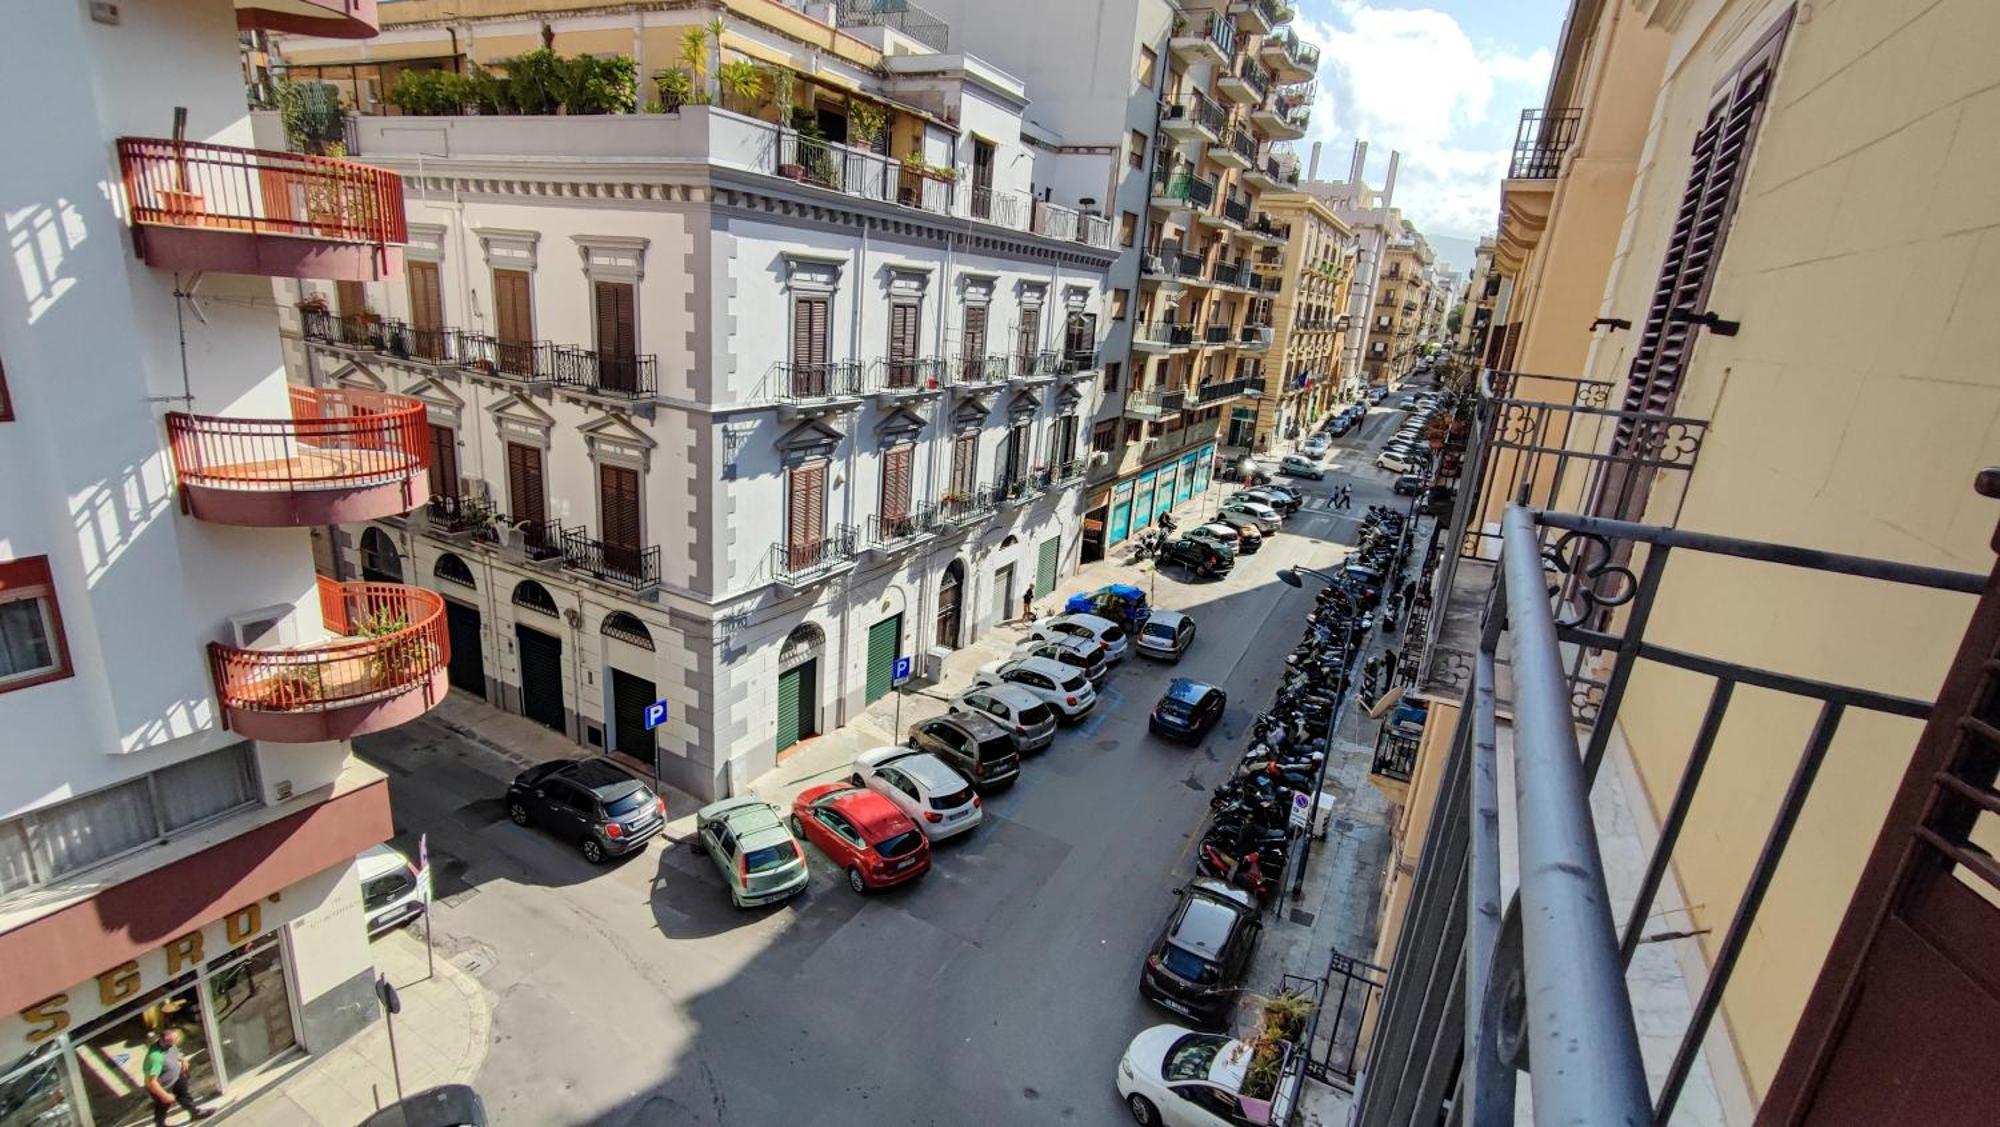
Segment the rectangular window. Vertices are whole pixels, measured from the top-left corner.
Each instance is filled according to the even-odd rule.
[[[952,450],[951,479],[950,492],[963,497],[969,497],[976,488],[978,434],[962,434],[954,440]]]
[[[821,545],[824,539],[824,526],[826,461],[821,460],[795,467],[788,471],[788,510],[787,517],[788,555],[793,568],[813,566],[822,561]]]
[[[791,392],[798,396],[825,396],[831,393],[828,365],[829,347],[830,299],[822,296],[798,296],[793,303]]]
[[[459,478],[456,434],[453,428],[431,423],[430,428],[430,462],[428,470],[428,481],[431,496],[437,498],[455,498],[459,496]]]
[[[1032,371],[1039,348],[1039,332],[1042,309],[1038,306],[1023,306],[1017,328],[1017,355],[1022,371]]]
[[[1148,137],[1143,131],[1133,130],[1130,135],[1128,146],[1128,163],[1131,168],[1137,170],[1143,170],[1145,166],[1145,159],[1148,142]]]
[[[1141,89],[1152,90],[1157,78],[1158,56],[1156,51],[1148,45],[1140,44],[1136,72],[1136,80]]]
[[[1117,420],[1106,420],[1095,425],[1092,436],[1092,450],[1108,454],[1115,450],[1117,445],[1119,424]]]
[[[893,387],[909,388],[917,386],[917,360],[920,332],[920,306],[914,301],[896,301],[890,305],[888,372],[889,385]]]
[[[594,283],[595,338],[598,355],[597,377],[601,387],[633,394],[638,392],[636,325],[636,287],[633,283],[599,281]]]
[[[337,312],[343,318],[360,316],[366,311],[367,305],[365,284],[358,281],[337,280],[335,284]]]
[[[1140,440],[1143,430],[1143,424],[1136,420],[1128,420],[1126,424],[1125,440],[1128,444]]]
[[[1105,364],[1104,369],[1105,391],[1110,392],[1118,390],[1122,368],[1122,362],[1113,361]]]
[[[883,471],[880,510],[881,521],[885,529],[899,525],[909,514],[910,508],[915,447],[914,443],[903,443],[885,450],[883,457]]]
[[[1129,297],[1129,291],[1124,288],[1113,289],[1111,296],[1110,309],[1111,320],[1116,321],[1126,320]]]
[[[0,693],[67,677],[72,673],[61,627],[61,620],[47,557],[34,557],[0,563]]]
[[[256,801],[257,793],[254,763],[249,744],[240,744],[159,770],[153,774],[154,793],[162,832],[170,833],[203,822]]]
[[[141,777],[35,813],[29,830],[36,867],[45,880],[54,879],[137,849],[156,840],[160,835],[148,779]]]
[[[515,525],[525,522],[530,526],[523,530],[531,545],[542,546],[546,515],[542,452],[538,447],[517,443],[507,443],[507,454],[510,519]]]
[[[1071,414],[1056,419],[1051,440],[1050,466],[1062,466],[1075,460],[1077,456],[1076,444],[1077,440],[1077,415]]]
[[[628,467],[605,464],[599,466],[599,491],[601,538],[608,556],[615,548],[626,555],[636,555],[642,546],[638,471]]]
[[[1131,211],[1123,211],[1120,219],[1119,238],[1121,247],[1130,248],[1135,246],[1138,223],[1138,214]]]
[[[444,327],[443,302],[440,273],[437,263],[406,259],[406,280],[409,302],[409,321],[414,329],[435,331]]]
[[[530,276],[527,271],[496,269],[492,271],[496,334],[499,346],[498,368],[509,375],[532,377],[535,373],[533,349],[534,331]]]

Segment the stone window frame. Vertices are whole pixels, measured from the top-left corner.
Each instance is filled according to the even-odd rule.
[[[605,417],[577,427],[585,442],[588,460],[591,466],[590,483],[593,513],[596,519],[593,528],[601,539],[604,528],[601,466],[631,469],[636,472],[638,481],[639,541],[642,548],[653,543],[649,535],[648,495],[652,452],[658,443],[612,417]]]
[[[645,237],[583,234],[570,236],[578,251],[586,288],[593,347],[601,351],[605,345],[596,337],[599,319],[596,303],[596,285],[600,282],[630,285],[633,289],[633,355],[643,355],[644,318],[640,315],[639,298],[645,270],[645,259],[651,240]]]
[[[404,258],[443,266],[446,253],[446,237],[449,230],[448,225],[413,222],[406,222],[408,241],[404,247]]]
[[[788,363],[798,363],[792,354],[799,297],[825,297],[828,301],[827,334],[827,354],[830,362],[841,353],[837,345],[840,317],[839,305],[842,279],[850,260],[845,256],[786,250],[782,255],[785,268],[784,288],[786,292],[785,353]]]

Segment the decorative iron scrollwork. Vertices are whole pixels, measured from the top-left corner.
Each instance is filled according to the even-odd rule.
[[[1602,408],[1607,406],[1611,384],[1604,381],[1580,381],[1576,384],[1573,396],[1573,405],[1581,407]]]
[[[1624,444],[1626,454],[1640,463],[1661,466],[1690,466],[1698,455],[1705,428],[1700,422],[1665,418],[1634,418],[1627,420],[1631,434]]]
[[[1566,627],[1577,626],[1591,619],[1597,612],[1629,603],[1637,594],[1638,580],[1630,569],[1614,562],[1615,557],[1610,539],[1600,534],[1571,530],[1543,549],[1544,568],[1560,577],[1547,588],[1553,600],[1556,625]]]

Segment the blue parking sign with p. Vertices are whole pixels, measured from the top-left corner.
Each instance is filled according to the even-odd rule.
[[[912,678],[913,660],[910,656],[900,656],[895,659],[892,672],[892,685],[900,686]]]
[[[647,705],[644,714],[644,726],[646,730],[650,731],[665,723],[668,718],[668,703],[663,700]]]

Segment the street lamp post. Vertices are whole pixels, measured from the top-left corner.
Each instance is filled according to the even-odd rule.
[[[1323,792],[1327,767],[1333,754],[1335,737],[1342,707],[1346,701],[1351,667],[1357,644],[1358,616],[1349,616],[1343,647],[1341,670],[1336,686],[1335,703],[1330,712],[1325,739],[1326,746],[1315,776],[1303,841],[1299,853],[1291,891],[1292,899],[1301,899],[1313,836],[1312,828],[1318,812],[1318,803]],[[1296,567],[1280,569],[1276,577],[1290,587],[1303,588],[1301,573],[1311,575],[1332,586],[1336,581],[1336,577],[1314,568]]]

